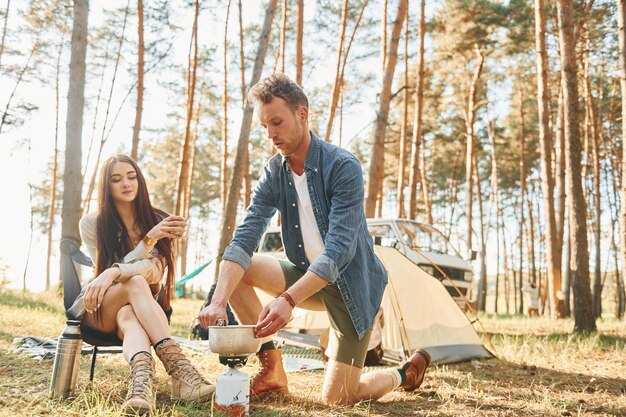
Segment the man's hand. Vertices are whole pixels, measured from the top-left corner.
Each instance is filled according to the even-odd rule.
[[[287,300],[282,297],[278,297],[266,305],[262,311],[255,329],[257,339],[275,334],[287,324],[291,318],[292,311],[293,309]]]
[[[109,268],[102,272],[99,276],[89,283],[84,295],[84,305],[87,312],[93,313],[99,309],[102,303],[105,293],[119,275],[119,268],[113,267],[114,268]]]
[[[199,321],[202,327],[206,329],[209,326],[213,326],[217,325],[219,319],[224,319],[227,323],[228,319],[226,312],[226,308],[219,305],[214,305],[212,304],[202,309],[198,316]]]

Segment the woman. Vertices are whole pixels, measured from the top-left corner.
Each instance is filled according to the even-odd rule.
[[[152,382],[154,375],[154,361],[150,352],[152,346],[171,378],[171,399],[195,400],[208,399],[214,391],[214,386],[207,382],[190,363],[171,336],[167,318],[164,312],[168,307],[174,272],[174,258],[171,242],[185,232],[185,220],[179,216],[171,216],[151,206],[145,180],[136,162],[128,156],[114,155],[105,161],[100,172],[97,211],[82,218],[80,222],[80,235],[94,261],[95,277],[83,290],[69,312],[82,319],[82,324],[98,331],[117,335],[123,342],[123,353],[131,368],[131,381],[124,406],[129,411],[148,412],[153,403]],[[166,285],[161,290],[161,281],[167,267]],[[161,306],[154,298],[163,290]]]

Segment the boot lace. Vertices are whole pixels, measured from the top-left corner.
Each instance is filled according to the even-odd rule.
[[[151,384],[154,374],[153,367],[148,359],[139,359],[131,365],[131,383],[128,390],[126,398],[127,400],[133,397],[139,397],[148,401],[151,399]]]
[[[265,352],[259,352],[257,356],[258,359],[261,366],[260,370],[253,376],[253,379],[259,378],[269,372],[270,359],[268,354],[264,351]]]
[[[163,357],[167,357],[169,366],[167,370],[169,374],[179,380],[185,381],[187,383],[192,386],[200,384],[209,384],[191,364],[189,360],[185,356],[177,345],[172,345],[163,347]]]

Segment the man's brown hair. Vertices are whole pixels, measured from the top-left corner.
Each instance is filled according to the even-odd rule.
[[[283,98],[294,112],[300,105],[308,109],[308,100],[301,87],[288,77],[281,73],[275,73],[255,84],[250,90],[247,96],[248,102],[252,105],[256,105],[265,104],[271,102],[274,97]]]

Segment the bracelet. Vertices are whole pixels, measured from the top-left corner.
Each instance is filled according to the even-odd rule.
[[[283,292],[283,293],[278,296],[281,297],[285,298],[292,308],[296,308],[296,304],[291,296],[288,292]]]
[[[146,234],[143,239],[143,241],[145,244],[145,245],[149,247],[153,247],[157,242],[156,240],[151,237],[147,234]]]

